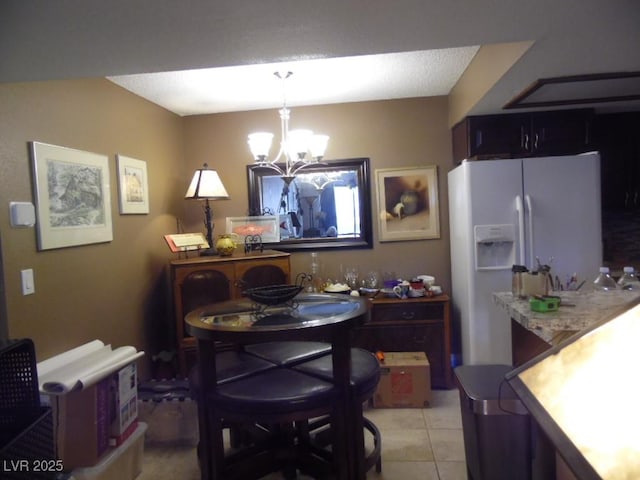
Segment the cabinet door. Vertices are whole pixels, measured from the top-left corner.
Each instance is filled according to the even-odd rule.
[[[176,327],[176,334],[178,341],[187,336],[184,327],[184,317],[191,311],[206,304],[227,300],[231,298],[231,280],[233,276],[233,266],[220,265],[215,267],[209,266],[187,266],[175,267],[173,271],[174,306]]]
[[[432,386],[439,388],[449,388],[445,370],[445,351],[443,343],[444,333],[442,323],[422,323],[414,322],[409,324],[385,325],[369,325],[356,329],[353,341],[353,345],[372,351],[400,351],[404,352],[417,351],[425,351],[430,365]]]
[[[531,138],[527,149],[536,155],[566,155],[582,153],[592,148],[593,144],[590,133],[590,111],[578,110],[557,112],[544,112],[532,114],[531,131]]]
[[[509,158],[513,155],[526,151],[528,134],[530,129],[530,121],[527,115],[495,115],[469,118],[469,155],[479,159],[496,158]]]
[[[243,291],[249,288],[253,288],[271,285],[280,285],[289,283],[289,264],[288,259],[274,259],[270,260],[265,260],[258,262],[248,262],[236,265],[235,297],[241,296]]]

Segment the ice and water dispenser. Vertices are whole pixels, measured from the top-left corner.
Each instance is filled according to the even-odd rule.
[[[513,264],[515,264],[516,240],[515,225],[511,224],[503,224],[501,225],[474,225],[474,232],[475,258],[475,266],[476,270],[494,270],[511,269]]]

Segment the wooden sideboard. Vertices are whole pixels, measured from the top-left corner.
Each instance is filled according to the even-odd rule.
[[[451,363],[451,333],[450,298],[444,294],[438,296],[406,299],[388,298],[376,298],[372,300],[371,316],[370,322],[355,330],[353,345],[373,351],[425,351],[430,364],[432,386],[436,388],[454,388]]]
[[[170,261],[170,279],[171,283],[180,375],[187,376],[196,358],[196,340],[185,332],[184,319],[187,313],[204,305],[239,298],[247,288],[290,283],[290,254],[271,250],[267,250],[263,252],[239,253],[229,257],[205,256]]]

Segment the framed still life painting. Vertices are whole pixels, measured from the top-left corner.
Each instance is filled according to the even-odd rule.
[[[408,168],[380,169],[376,170],[377,203],[378,207],[379,238],[381,242],[440,238],[437,167],[433,165],[424,167]]]
[[[95,243],[113,241],[111,207],[109,165],[108,156],[79,150],[36,142],[29,142],[32,160],[37,222],[37,242],[39,251]]]

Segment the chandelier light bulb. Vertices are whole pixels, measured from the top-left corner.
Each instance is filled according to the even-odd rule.
[[[274,159],[268,159],[270,149],[274,135],[267,132],[259,132],[253,133],[248,136],[249,147],[257,165],[277,171],[280,176],[291,179],[295,177],[297,171],[310,164],[317,163],[323,158],[329,139],[328,135],[314,135],[312,131],[304,129],[289,130],[290,111],[286,105],[286,101],[283,101],[283,106],[279,111],[281,123],[281,139],[279,152]],[[282,81],[284,92],[284,82],[292,73],[275,72],[274,75]],[[283,162],[284,166],[277,164]],[[306,158],[309,153],[311,158]]]
[[[268,157],[274,135],[272,133],[264,132],[257,132],[249,135],[248,138],[248,143],[255,160],[261,162],[265,162],[267,157]]]

